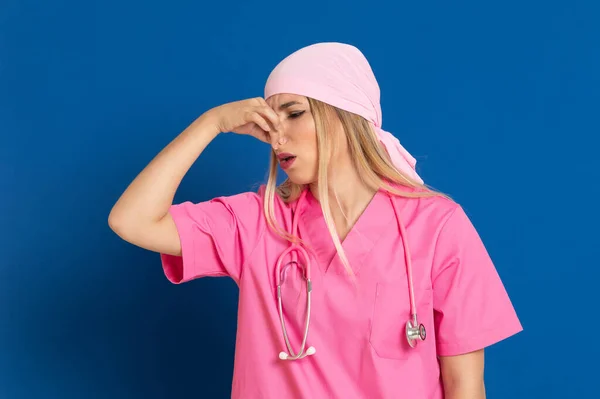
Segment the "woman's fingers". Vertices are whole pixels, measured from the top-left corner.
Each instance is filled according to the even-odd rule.
[[[247,120],[254,123],[259,127],[265,132],[269,132],[272,130],[266,118],[260,113],[255,110],[252,110],[247,118]]]
[[[269,106],[267,105],[263,105],[265,106],[260,107],[259,111],[268,121],[273,131],[274,130],[280,130],[281,128],[281,121],[278,114]]]
[[[250,99],[226,104],[218,108],[219,124],[221,131],[231,131],[240,134],[249,134],[266,143],[275,144],[280,138],[283,127],[283,123],[279,116],[268,104],[262,97]]]
[[[254,115],[251,119],[264,131],[259,135],[265,137],[256,137],[264,141],[273,144],[280,140],[282,131],[282,123],[278,114],[269,106],[265,104],[265,105],[257,107]]]

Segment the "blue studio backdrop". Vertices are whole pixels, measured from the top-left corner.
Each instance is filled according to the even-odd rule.
[[[125,243],[110,230],[106,221],[112,206],[129,183],[155,155],[201,113],[222,103],[261,95],[267,75],[280,59],[302,46],[321,41],[341,41],[357,45],[369,58],[382,89],[383,127],[397,135],[418,160],[418,170],[428,184],[453,196],[466,209],[488,248],[523,323],[525,331],[487,350],[486,379],[489,398],[592,398],[597,391],[598,327],[598,161],[596,156],[600,129],[600,52],[599,5],[593,1],[416,2],[400,1],[379,2],[303,1],[223,2],[107,0],[103,2],[3,0],[0,5],[0,183],[0,399],[42,398],[225,398],[230,396],[236,325],[237,289],[232,280],[210,278],[172,286],[162,273],[158,255]],[[175,201],[197,201],[254,189],[266,178],[269,147],[249,137],[222,135],[211,144],[183,180]]]

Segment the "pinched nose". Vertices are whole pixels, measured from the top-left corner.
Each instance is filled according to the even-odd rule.
[[[278,150],[279,148],[287,143],[287,138],[283,132],[284,131],[278,130],[280,131],[272,131],[270,136],[271,144],[271,145],[274,150]]]

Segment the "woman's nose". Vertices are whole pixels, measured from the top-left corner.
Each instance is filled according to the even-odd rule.
[[[284,129],[279,129],[281,130],[276,130],[271,132],[271,145],[274,150],[276,150],[281,146],[286,144],[287,143],[287,139],[283,130]]]

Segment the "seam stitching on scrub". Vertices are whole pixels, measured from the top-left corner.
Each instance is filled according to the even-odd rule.
[[[443,342],[438,341],[437,344],[445,350],[457,350],[462,351],[466,346],[472,350],[477,350],[472,347],[477,347],[482,349],[500,341],[504,337],[514,335],[521,331],[521,328],[516,328],[513,326],[507,327],[503,324],[502,328],[491,328],[477,334],[464,339],[464,340],[459,343]]]
[[[192,252],[192,263],[194,270],[198,269],[196,253],[195,248],[195,232],[192,230],[200,229],[197,222],[194,220],[192,224],[191,223],[190,245],[191,248],[186,248],[186,250]],[[185,281],[185,266],[183,263],[183,240],[180,239],[182,250],[182,281]]]
[[[437,251],[437,246],[439,242],[439,240],[445,229],[450,219],[453,217],[457,210],[460,206],[460,204],[455,203],[456,205],[450,214],[444,222],[437,237],[436,236],[436,241],[434,247],[434,254],[432,260],[432,266],[430,272],[430,279],[432,287],[433,289],[434,282],[433,275],[433,271],[435,263]]]
[[[213,228],[214,224],[210,223],[210,222],[205,211],[202,211],[202,223],[195,221],[193,224],[194,228],[198,230],[202,234],[209,236],[212,244],[219,257],[220,261],[222,262],[225,269],[225,273],[218,271],[213,272],[209,273],[204,273],[205,276],[227,276],[232,277],[230,272],[230,268],[228,268],[226,263],[222,261],[220,253],[226,251],[220,251],[220,249],[217,240],[215,240],[215,228]],[[193,246],[191,247],[195,248],[194,234],[192,234],[191,238]],[[193,251],[194,257],[194,265],[196,268],[196,251]]]
[[[262,200],[261,203],[261,214],[260,212],[261,220],[261,229],[259,237],[254,245],[252,249],[249,253],[248,256],[244,262],[241,267],[239,280],[241,282],[247,265],[252,258],[255,251],[264,238],[267,226],[264,220],[264,215],[262,211]],[[236,224],[238,219],[235,214]]]

